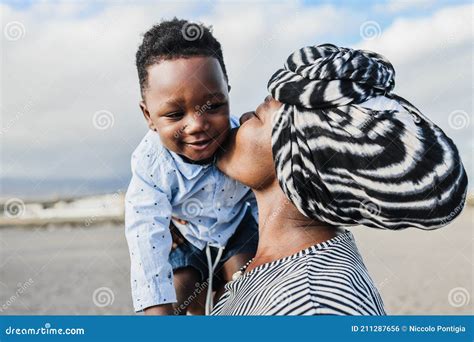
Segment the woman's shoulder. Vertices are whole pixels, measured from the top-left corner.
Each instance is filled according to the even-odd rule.
[[[324,243],[312,247],[306,255],[304,262],[309,279],[313,281],[321,278],[330,276],[335,279],[337,277],[339,283],[349,286],[354,286],[358,278],[363,277],[369,277],[369,275],[361,255],[358,250],[354,237],[350,231],[346,232]]]
[[[314,305],[319,314],[354,315],[383,315],[385,314],[381,297],[368,271],[358,250],[352,235],[349,233],[337,243],[319,252],[309,253],[306,258],[306,274],[308,282],[308,286],[311,296]]]

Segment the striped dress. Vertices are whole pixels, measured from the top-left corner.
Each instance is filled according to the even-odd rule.
[[[385,315],[383,301],[368,272],[359,253],[352,233],[346,230],[344,233],[324,242],[317,244],[288,257],[261,265],[225,285],[226,291],[215,306],[212,315],[365,315]]]

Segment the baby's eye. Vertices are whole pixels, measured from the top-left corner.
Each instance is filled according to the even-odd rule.
[[[224,103],[218,103],[212,104],[208,106],[208,111],[210,111],[211,112],[216,110],[220,108],[225,105],[226,105],[225,101]]]
[[[181,112],[174,112],[166,114],[166,117],[172,119],[179,119],[183,117],[183,113]]]

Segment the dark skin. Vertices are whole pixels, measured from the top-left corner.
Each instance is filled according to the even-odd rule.
[[[240,120],[241,126],[232,132],[226,148],[227,152],[219,158],[218,167],[227,175],[252,188],[256,197],[259,213],[259,240],[257,252],[253,262],[246,268],[245,272],[249,272],[258,266],[289,256],[316,244],[330,239],[344,232],[343,230],[306,217],[289,201],[281,189],[277,180],[271,147],[272,122],[276,113],[283,105],[268,95],[254,112],[245,113]]]
[[[228,98],[230,89],[217,59],[210,57],[194,57],[159,61],[148,68],[148,81],[142,95],[143,99],[139,104],[150,129],[154,130],[160,136],[160,140],[167,149],[181,155],[187,162],[208,163],[222,146],[228,135],[230,127],[229,116],[229,102]],[[196,286],[201,280],[198,271],[190,267],[178,269],[174,273],[174,281],[178,303],[158,305],[144,309],[146,315],[167,315],[193,313],[191,314],[204,314],[205,290],[188,306],[182,309],[182,305],[191,297],[195,297]],[[239,270],[252,255],[242,253],[229,258],[224,264],[221,271],[225,281],[230,281],[233,273]],[[174,248],[182,241],[178,234],[173,234]],[[216,293],[222,293],[221,288]]]
[[[210,159],[220,147],[226,138],[230,128],[229,113],[228,86],[217,59],[209,57],[193,57],[168,60],[164,60],[152,65],[148,69],[148,85],[144,92],[140,107],[150,128],[158,133],[163,144],[167,149],[187,158],[193,161],[200,161]]]

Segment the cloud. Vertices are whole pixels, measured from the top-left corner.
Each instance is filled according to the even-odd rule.
[[[246,6],[239,3],[225,3],[221,2],[216,5],[209,14],[202,18],[205,23],[212,23],[217,38],[221,40],[232,87],[232,112],[237,116],[246,111],[255,109],[267,94],[266,86],[270,77],[277,69],[282,67],[290,53],[303,46],[319,44],[337,40],[349,32],[358,31],[359,22],[363,18],[362,14],[328,5],[305,7],[297,3],[277,3],[270,6],[266,3],[259,3]]]
[[[386,11],[392,13],[396,13],[411,10],[415,10],[426,9],[435,4],[437,2],[434,0],[422,0],[410,1],[404,0],[406,1],[400,0],[390,0],[385,3],[376,5],[375,8],[378,11]]]
[[[146,131],[146,125],[138,108],[139,90],[134,61],[134,55],[144,32],[162,18],[180,17],[212,24],[216,35],[222,43],[231,84],[231,112],[236,115],[255,108],[266,94],[266,84],[271,74],[282,65],[289,53],[302,46],[330,42],[346,45],[358,37],[360,24],[367,18],[366,9],[356,10],[334,5],[306,6],[298,2],[258,3],[239,3],[219,2],[204,6],[197,3],[151,2],[118,4],[106,2],[99,6],[85,2],[39,2],[25,8],[14,9],[6,5],[0,5],[2,13],[2,76],[0,137],[2,148],[2,162],[1,179],[24,179],[27,184],[36,184],[41,181],[50,186],[52,180],[79,180],[115,179],[124,184],[128,181],[130,154]],[[362,41],[358,45],[382,52],[393,61],[398,71],[398,90],[440,120],[457,108],[471,113],[467,92],[472,91],[472,70],[468,67],[472,56],[466,45],[469,35],[465,30],[470,24],[468,6],[443,9],[431,17],[418,19],[398,19],[382,33],[381,37],[372,41]],[[93,120],[95,113],[104,111],[112,114],[113,122],[106,130],[98,129]],[[458,143],[465,146],[472,141],[464,131],[452,132]],[[6,25],[13,22],[21,23],[15,32],[21,36],[7,37]]]
[[[434,13],[432,16],[419,18],[398,18],[375,39],[363,41],[357,45],[361,48],[373,49],[385,55],[395,62],[400,64],[404,64],[417,61],[423,59],[429,58],[429,54],[438,54],[444,51],[454,51],[458,46],[463,46],[472,41],[473,36],[472,23],[472,5],[462,5],[442,9]]]
[[[150,5],[107,6],[88,16],[82,15],[87,9],[82,3],[50,3],[44,2],[33,5],[26,10],[14,10],[4,5],[1,9],[5,23],[20,22],[25,29],[22,39],[10,41],[4,31],[2,38],[2,99],[2,115],[3,177],[48,178],[109,177],[128,174],[130,153],[137,141],[137,136],[144,132],[145,126],[137,105],[139,97],[138,84],[134,63],[134,55],[144,32],[161,18],[173,17],[175,13],[189,14],[196,7],[189,4],[169,4],[161,9]],[[114,125],[105,131],[96,129],[93,122],[94,113],[103,110],[111,112],[114,117]]]
[[[8,40],[5,34],[2,38],[2,65],[5,72],[2,77],[2,114],[1,139],[4,147],[2,177],[32,179],[63,179],[120,177],[128,179],[130,154],[146,131],[146,125],[138,108],[139,92],[134,60],[134,55],[141,40],[141,34],[162,18],[181,17],[213,24],[216,36],[221,40],[232,85],[232,113],[238,116],[245,110],[254,109],[266,93],[266,83],[271,73],[281,66],[289,53],[302,45],[315,43],[334,32],[341,33],[345,21],[339,10],[331,6],[318,6],[307,9],[297,3],[271,5],[267,3],[242,5],[229,3],[218,3],[204,10],[197,4],[168,2],[159,4],[117,5],[108,4],[100,9],[84,3],[42,2],[20,10],[13,9],[5,5],[1,7],[5,23],[20,22],[23,30],[20,40]],[[97,129],[92,121],[96,112],[110,112],[114,123],[106,130]],[[333,24],[342,28],[334,31]]]

